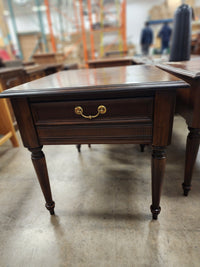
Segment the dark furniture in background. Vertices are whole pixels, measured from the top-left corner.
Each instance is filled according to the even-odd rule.
[[[87,61],[88,67],[91,68],[101,68],[108,67],[125,66],[132,65],[132,57],[120,57],[116,58],[109,58],[101,59],[91,60]]]
[[[10,98],[12,103],[24,146],[30,150],[32,154],[32,161],[40,183],[46,202],[46,207],[53,215],[55,203],[52,198],[45,158],[44,154],[42,150],[43,145],[76,144],[152,144],[152,200],[151,211],[154,219],[156,219],[161,210],[160,205],[160,199],[166,159],[165,149],[170,143],[171,139],[176,93],[176,89],[188,87],[188,84],[161,70],[152,66],[140,65],[142,66],[127,66],[113,68],[64,71],[43,78],[29,83],[3,92],[0,97]]]
[[[23,83],[26,81],[26,74],[22,65],[17,67],[6,67],[0,68],[0,85],[2,90],[5,90]],[[12,119],[14,128],[17,129],[17,125],[13,111],[10,101],[8,100],[7,102],[8,106]]]
[[[115,56],[113,57],[120,56],[127,56],[128,54],[128,50],[124,50],[122,51],[109,51],[105,53],[105,57],[106,57]]]
[[[189,132],[187,138],[186,149],[185,168],[183,188],[185,197],[191,189],[191,183],[194,166],[199,148],[200,136],[200,58],[194,58],[190,61],[174,62],[170,62],[163,64],[158,64],[157,66],[162,69],[172,74],[173,74],[187,82],[192,86],[185,90],[178,89],[177,93],[177,97],[176,112],[180,114],[185,119],[188,126]]]

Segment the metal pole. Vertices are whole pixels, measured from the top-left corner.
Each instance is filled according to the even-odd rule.
[[[64,35],[64,34],[63,19],[61,9],[62,11],[62,0],[58,0],[58,7],[57,7],[59,11],[58,13],[59,17],[59,21],[61,34],[61,40],[64,41],[65,40]]]
[[[44,0],[46,8],[46,12],[49,28],[51,40],[51,43],[53,52],[56,52],[56,45],[54,36],[53,31],[51,17],[50,13],[49,2],[48,0]]]
[[[87,47],[87,43],[85,31],[84,20],[83,9],[82,0],[79,0],[80,13],[81,23],[82,36],[83,44],[84,54],[84,58],[85,62],[86,62],[88,61]],[[86,64],[87,67],[87,63],[84,63]]]
[[[118,20],[118,24],[117,27],[119,28],[118,33],[118,43],[119,51],[122,51],[122,28],[123,30],[122,25],[121,25],[120,26],[120,1],[116,0],[115,1],[115,3]],[[124,22],[123,21],[123,15],[121,19],[122,23],[121,24]],[[122,5],[123,7],[123,4]]]
[[[20,59],[23,59],[23,56],[21,47],[17,32],[17,27],[15,19],[15,17],[12,5],[12,0],[8,0],[7,3],[8,1],[8,5],[11,18],[12,24],[14,31],[17,43],[17,44],[19,51],[19,55]]]
[[[100,56],[103,57],[104,53],[104,11],[103,0],[101,0],[100,3],[100,23],[101,27],[100,40]]]
[[[123,50],[126,51],[127,51],[127,42],[126,38],[127,40],[126,31],[126,0],[124,0],[122,4],[122,25],[123,41]]]
[[[42,35],[42,40],[44,44],[45,48],[46,53],[47,52],[49,51],[48,46],[48,45],[45,33],[44,26],[43,27],[42,13],[40,9],[40,0],[35,0],[35,3],[38,8],[38,10],[37,10],[39,22]]]
[[[92,57],[93,61],[95,59],[95,55],[94,42],[94,38],[92,24],[92,13],[91,0],[88,0],[88,10],[89,14],[90,30],[90,39],[91,49]]]
[[[77,5],[75,0],[73,1],[73,5],[75,18],[76,23],[75,21],[77,32],[81,31],[80,30],[80,27],[78,18],[77,9]]]

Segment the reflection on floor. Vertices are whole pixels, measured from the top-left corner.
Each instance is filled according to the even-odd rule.
[[[1,207],[0,226],[0,266],[17,267],[27,266],[31,267],[40,266],[44,267],[71,266],[162,266],[199,266],[200,258],[200,177],[200,159],[198,158],[194,173],[192,190],[187,198],[182,195],[182,188],[185,142],[187,130],[184,120],[176,116],[174,126],[172,144],[167,151],[167,162],[165,180],[161,202],[162,210],[158,221],[151,221],[151,216],[149,208],[151,201],[151,189],[150,168],[151,148],[146,146],[144,154],[140,152],[138,145],[92,145],[91,150],[86,145],[82,147],[82,153],[78,154],[75,146],[44,146],[52,188],[53,197],[56,203],[56,216],[51,217],[44,207],[44,201],[32,165],[29,152],[22,147],[14,149],[8,142],[0,148],[0,203]]]

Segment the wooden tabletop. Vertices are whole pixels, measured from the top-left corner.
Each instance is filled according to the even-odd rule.
[[[13,72],[16,71],[22,70],[25,68],[22,66],[18,66],[20,67],[4,67],[0,68],[0,74],[1,76],[7,73]]]
[[[156,64],[156,66],[163,69],[174,73],[183,75],[187,77],[194,78],[199,78],[200,76],[200,57],[198,58],[193,58],[189,61],[173,62],[169,62]]]
[[[132,57],[111,57],[109,58],[105,58],[93,60],[88,60],[87,62],[88,64],[93,63],[97,63],[108,62],[112,61],[113,62],[119,62],[128,61],[132,61]]]
[[[44,71],[46,67],[46,66],[35,64],[36,65],[25,66],[24,69],[27,74],[31,74],[35,72],[42,71]]]
[[[63,52],[49,52],[47,53],[42,53],[34,54],[33,58],[34,57],[41,57],[42,55],[42,57],[46,56],[50,56],[54,55],[52,56],[57,55],[64,55]]]
[[[20,85],[5,91],[0,96],[1,97],[21,97],[49,95],[55,94],[57,95],[71,92],[76,93],[93,91],[94,92],[100,92],[110,90],[132,90],[137,89],[150,90],[165,89],[169,87],[172,89],[183,87],[188,87],[188,84],[181,80],[160,69],[153,66],[142,65],[134,66],[126,66],[109,68],[93,69],[82,69],[78,70],[62,71],[37,80]]]

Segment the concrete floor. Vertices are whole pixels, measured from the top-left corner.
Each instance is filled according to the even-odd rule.
[[[184,154],[187,129],[183,119],[176,116],[174,126],[172,145],[167,150],[168,156],[164,186],[161,202],[162,210],[158,221],[152,221],[149,207],[151,203],[151,189],[150,168],[151,148],[147,147],[144,153],[140,153],[138,145],[92,145],[91,150],[84,144],[81,155],[77,153],[75,146],[44,146],[49,172],[53,195],[56,205],[56,216],[50,216],[48,212],[44,207],[44,201],[32,165],[29,152],[22,147],[13,150],[9,142],[0,147],[0,203],[1,207],[0,224],[0,267],[40,267],[101,266],[106,267],[131,266],[200,266],[200,157],[198,156],[193,178],[193,188],[188,197],[183,197],[181,185],[183,178]]]

